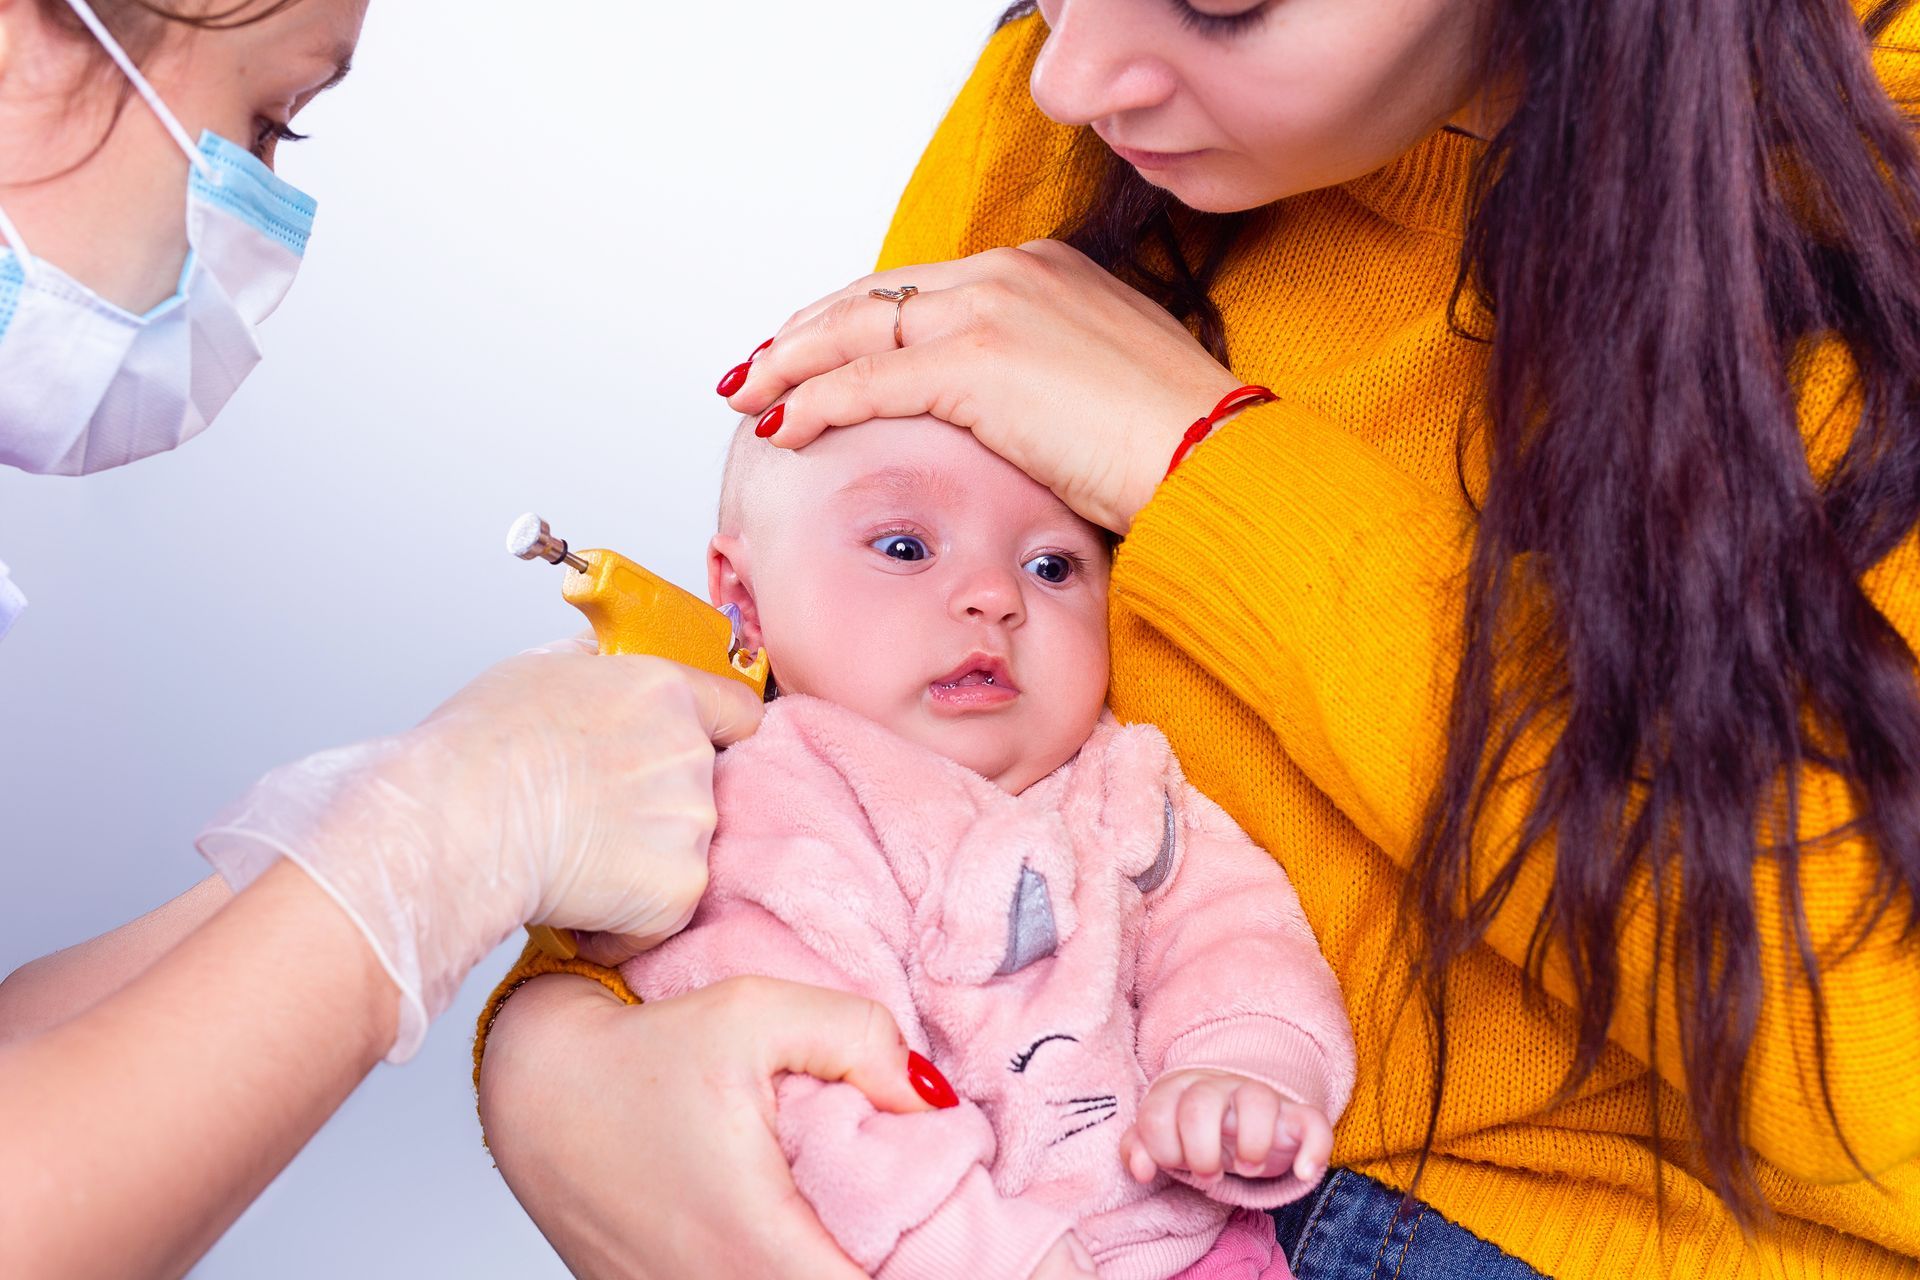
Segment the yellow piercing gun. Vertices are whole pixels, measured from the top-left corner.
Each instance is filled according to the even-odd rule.
[[[506,537],[507,550],[519,558],[566,566],[562,597],[586,615],[602,654],[638,654],[667,658],[704,671],[736,679],[763,697],[769,669],[764,649],[749,654],[743,644],[738,610],[719,610],[631,560],[603,548],[573,552],[536,513],[526,513],[513,522]],[[531,924],[527,932],[542,950],[561,959],[573,959],[578,950],[572,931]]]

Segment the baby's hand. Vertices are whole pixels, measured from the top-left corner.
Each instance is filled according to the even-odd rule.
[[[1091,1256],[1072,1231],[1068,1231],[1044,1257],[1032,1275],[1031,1280],[1094,1280],[1096,1273]]]
[[[1143,1099],[1134,1125],[1121,1138],[1121,1154],[1132,1176],[1143,1184],[1151,1181],[1158,1170],[1184,1170],[1204,1178],[1229,1173],[1244,1177],[1273,1178],[1290,1171],[1304,1181],[1315,1182],[1324,1174],[1333,1144],[1330,1124],[1320,1109],[1288,1101],[1268,1085],[1232,1073],[1206,1069],[1167,1072],[1154,1082]]]

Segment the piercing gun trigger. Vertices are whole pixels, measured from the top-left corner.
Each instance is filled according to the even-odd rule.
[[[742,639],[738,610],[719,610],[626,557],[605,549],[570,550],[566,542],[553,536],[547,522],[532,512],[514,521],[506,537],[507,550],[520,558],[566,566],[562,597],[586,616],[603,654],[639,654],[667,658],[704,671],[738,680],[763,697],[769,665],[763,649],[748,654]],[[527,930],[539,948],[563,960],[578,954],[572,931],[531,924]]]

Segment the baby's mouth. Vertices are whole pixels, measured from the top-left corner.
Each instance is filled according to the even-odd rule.
[[[1012,680],[1005,661],[994,655],[974,653],[947,674],[930,682],[929,689],[937,697],[987,696],[987,690],[1002,697],[1017,695],[1021,690]],[[981,691],[971,695],[962,691]]]

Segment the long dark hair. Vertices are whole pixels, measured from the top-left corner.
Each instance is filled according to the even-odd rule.
[[[1830,769],[1852,792],[1856,835],[1876,850],[1880,883],[1848,928],[1856,942],[1895,909],[1912,939],[1920,895],[1920,696],[1912,651],[1862,591],[1860,577],[1920,523],[1920,168],[1911,127],[1872,73],[1861,26],[1840,0],[1493,0],[1486,27],[1484,82],[1514,87],[1513,112],[1479,161],[1454,300],[1492,345],[1485,400],[1487,473],[1466,585],[1464,640],[1444,759],[1402,906],[1423,945],[1414,963],[1434,1037],[1436,1076],[1421,1166],[1434,1142],[1448,1057],[1446,994],[1451,967],[1485,936],[1528,858],[1552,858],[1552,889],[1534,930],[1528,968],[1537,986],[1548,949],[1562,953],[1575,985],[1578,1033],[1567,1091],[1591,1076],[1620,1000],[1619,930],[1635,894],[1650,889],[1660,956],[1646,994],[1656,1012],[1667,981],[1694,1133],[1716,1192],[1746,1222],[1761,1215],[1742,1088],[1763,1000],[1754,868],[1771,861],[1784,898],[1780,922],[1814,1003],[1822,1101],[1848,1153],[1828,1086],[1820,970],[1800,888],[1802,768]],[[1183,209],[1109,155],[1059,234],[1178,315],[1224,361],[1228,338],[1206,291],[1239,227]],[[1798,423],[1794,378],[1816,340],[1843,341],[1857,374],[1859,417],[1839,465],[1816,479]],[[1522,779],[1530,799],[1516,836],[1501,839],[1490,819],[1497,794]],[[1883,0],[1865,22],[1865,37],[1879,36],[1909,0]]]

